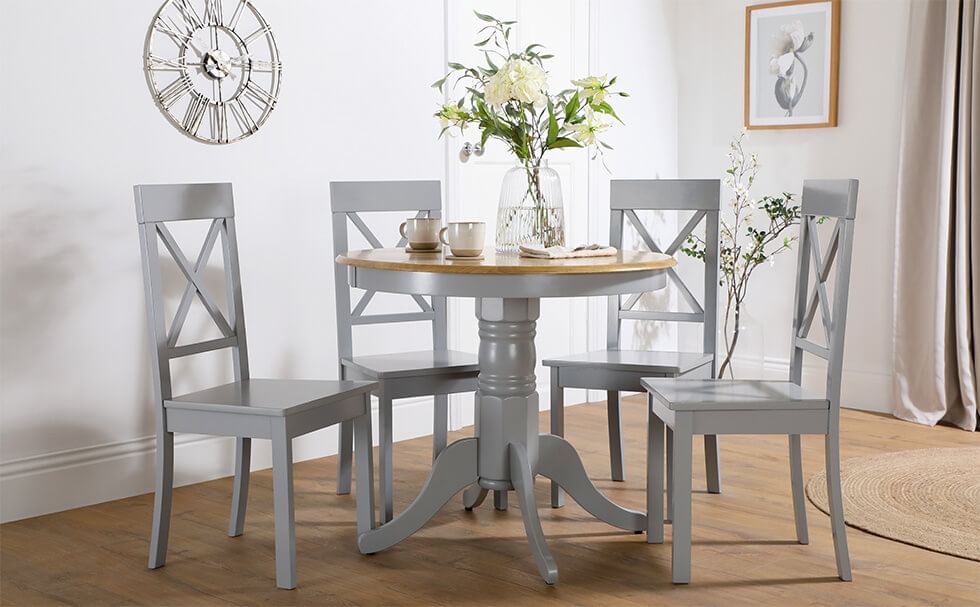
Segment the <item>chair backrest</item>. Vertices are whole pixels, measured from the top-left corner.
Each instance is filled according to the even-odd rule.
[[[381,248],[385,246],[363,221],[359,214],[373,212],[410,212],[416,217],[441,218],[441,186],[439,180],[423,181],[351,181],[330,183],[334,254],[340,255],[349,251],[348,221],[358,230],[373,248]],[[403,322],[428,321],[432,323],[433,350],[444,350],[448,349],[446,297],[431,297],[429,302],[419,295],[411,295],[420,311],[389,314],[363,314],[375,291],[366,290],[351,309],[351,288],[348,281],[346,267],[335,264],[335,290],[339,356],[344,358],[353,356],[353,326]],[[402,236],[393,246],[402,247],[408,243]],[[392,232],[397,234],[397,226],[392,226]]]
[[[247,352],[231,183],[209,184],[135,185],[134,191],[141,250],[148,323],[153,344],[151,349],[155,395],[162,409],[162,401],[173,397],[170,361],[180,357],[228,348],[232,350],[235,380],[248,379]],[[169,329],[165,316],[159,246],[161,241],[187,282]],[[199,299],[221,334],[219,338],[182,345],[177,343],[195,296]],[[166,225],[173,222],[208,219],[212,220],[196,260],[191,264]],[[221,240],[228,314],[226,319],[203,280],[203,273],[219,236]]]
[[[715,355],[718,272],[718,252],[720,193],[720,180],[675,180],[645,179],[641,180],[612,180],[610,195],[610,245],[622,248],[623,231],[626,222],[631,223],[640,237],[651,251],[675,255],[700,223],[705,223],[704,258],[704,301],[701,305],[673,267],[667,270],[669,276],[690,311],[633,311],[642,294],[633,294],[624,301],[618,296],[609,297],[607,324],[607,348],[616,349],[620,344],[621,321],[625,319],[703,323],[703,352]],[[692,211],[695,212],[665,248],[658,244],[638,217],[637,210],[674,211]],[[715,365],[713,361],[711,370],[714,377]]]
[[[798,384],[802,381],[803,358],[806,351],[827,361],[827,396],[833,409],[839,409],[846,316],[858,186],[858,181],[854,179],[839,180],[805,180],[801,203],[801,232],[798,249],[798,269],[795,296],[790,380]],[[836,221],[826,251],[821,251],[817,233],[818,222],[822,216]],[[808,338],[819,309],[826,346],[821,346]],[[837,267],[833,283],[833,301],[828,294],[827,284],[835,262]],[[809,292],[811,269],[814,280],[814,290]]]

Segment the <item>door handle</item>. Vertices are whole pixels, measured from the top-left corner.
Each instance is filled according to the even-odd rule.
[[[459,153],[460,162],[467,162],[472,155],[479,157],[483,155],[484,149],[480,143],[473,144],[469,142],[465,142]]]

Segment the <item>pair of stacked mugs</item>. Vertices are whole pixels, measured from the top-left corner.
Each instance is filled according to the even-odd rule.
[[[482,256],[485,240],[485,222],[450,222],[447,227],[442,227],[441,220],[437,218],[410,218],[401,224],[399,230],[402,236],[408,240],[410,252],[436,251],[441,243],[449,247],[453,257],[478,257]]]

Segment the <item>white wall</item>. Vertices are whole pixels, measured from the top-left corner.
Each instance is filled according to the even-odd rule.
[[[0,520],[12,520],[151,490],[153,452],[148,353],[132,184],[195,181],[233,181],[253,377],[336,378],[336,350],[327,185],[333,179],[444,179],[449,149],[436,139],[437,127],[431,115],[440,97],[427,86],[445,70],[445,3],[438,0],[350,2],[260,2],[259,7],[274,29],[285,67],[279,106],[258,135],[230,146],[210,147],[182,137],[155,108],[144,82],[141,59],[146,28],[162,0],[67,2],[3,0],[0,37],[2,111],[0,115]],[[602,70],[621,74],[623,86],[635,93],[622,110],[630,128],[616,129],[614,173],[623,176],[669,176],[674,170],[674,88],[658,88],[659,79],[672,76],[662,56],[667,28],[666,2],[591,0],[589,14],[600,18],[590,33],[590,56]],[[183,436],[177,441],[177,484],[229,475],[233,450],[227,440]],[[427,401],[415,400],[396,407],[396,439],[429,432]],[[226,360],[205,359],[182,385],[188,390],[229,378]],[[329,430],[296,442],[297,459],[335,453],[335,431]],[[268,466],[268,454],[259,446],[252,467]],[[636,40],[643,53],[631,56],[630,40]],[[38,23],[46,24],[43,44],[37,38]],[[398,337],[412,342],[418,326]],[[398,346],[378,343],[378,351]]]
[[[234,182],[252,375],[258,377],[335,378],[337,368],[327,183],[333,179],[384,178],[442,178],[445,152],[430,114],[440,97],[427,86],[443,71],[443,2],[262,2],[259,6],[275,31],[285,66],[280,103],[263,129],[250,139],[230,146],[211,147],[185,138],[168,123],[152,102],[142,72],[143,35],[161,1],[58,2],[4,1],[0,30],[3,65],[0,162],[2,298],[0,302],[0,477],[4,520],[149,490],[152,422],[147,343],[132,183],[230,180]],[[231,471],[227,440],[184,443],[177,450],[178,483],[218,476]],[[298,458],[335,452],[333,431],[296,442]],[[201,384],[224,380],[227,365],[204,362],[209,373],[195,378]],[[267,453],[258,452],[255,465],[268,465]],[[42,44],[36,35],[41,22],[46,30]]]
[[[753,191],[754,197],[785,191],[800,193],[804,178],[859,178],[860,186],[844,365],[843,402],[846,406],[892,412],[892,311],[894,240],[900,107],[909,0],[842,0],[839,123],[838,128],[749,131],[746,148],[759,154],[762,169]],[[677,0],[675,20],[676,53],[679,78],[679,172],[681,177],[720,177],[726,165],[725,151],[730,138],[741,130],[743,106],[744,0]],[[743,357],[763,357],[767,372],[785,376],[789,353],[793,280],[796,268],[796,252],[780,257],[773,269],[763,268],[756,274],[746,305],[758,328],[754,344],[739,344]]]

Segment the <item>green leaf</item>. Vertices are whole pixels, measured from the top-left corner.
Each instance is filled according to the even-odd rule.
[[[454,70],[467,70],[467,68],[463,65],[459,63],[452,62],[448,62],[448,67]]]
[[[432,88],[436,88],[440,90],[441,91],[448,77],[448,75],[438,80],[432,84]]]
[[[543,55],[538,55],[537,58],[542,60],[547,59],[553,58],[555,56],[552,54],[541,54]]]
[[[584,147],[576,141],[572,139],[565,137],[560,137],[555,140],[551,145],[547,146],[549,149],[570,148],[579,148]]]
[[[485,22],[489,22],[494,23],[498,20],[489,15],[483,14],[473,11],[477,18]]]
[[[578,92],[575,92],[566,104],[565,109],[565,120],[566,122],[578,111],[579,107],[579,96]]]
[[[492,133],[491,129],[484,129],[481,138],[481,147],[485,149],[486,144]]]
[[[491,35],[485,39],[474,44],[474,46],[479,47],[481,47],[485,45],[493,39],[494,35]]]
[[[549,146],[555,142],[558,136],[559,128],[552,101],[549,98],[548,105],[548,126],[547,141],[546,145]]]
[[[613,117],[622,124],[623,122],[618,116],[608,102],[603,101],[602,103],[592,106],[594,110],[603,113],[607,114]]]

